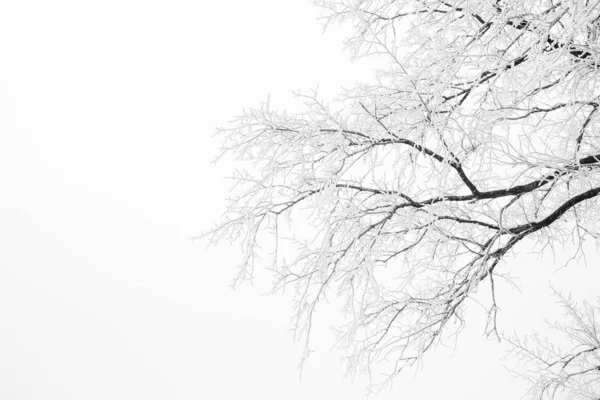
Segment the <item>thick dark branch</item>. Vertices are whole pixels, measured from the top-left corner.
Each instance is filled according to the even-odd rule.
[[[462,105],[471,93],[475,89],[484,83],[497,76],[499,72],[495,72],[488,70],[481,73],[477,79],[473,82],[472,86],[462,90],[456,94],[447,96],[443,96],[444,102],[446,102],[452,99],[459,97],[458,105]],[[500,68],[501,71],[506,71],[515,67],[523,63],[528,59],[527,54],[518,57],[507,64]]]
[[[581,128],[580,133],[576,140],[576,146],[575,155],[579,152],[584,135],[587,127],[591,121],[595,113],[597,112],[599,105],[598,103],[595,103],[591,104],[593,108],[589,114],[588,115]]]
[[[598,163],[600,162],[600,154],[595,154],[597,155],[591,155],[583,158],[579,160],[579,164],[582,165],[586,165]]]
[[[513,234],[518,234],[526,232],[531,233],[548,226],[554,222],[570,209],[583,201],[590,199],[600,194],[600,187],[597,187],[582,193],[570,199],[564,203],[552,213],[545,218],[539,221],[521,225],[510,229],[508,231]]]
[[[585,157],[579,160],[579,165],[575,164],[570,166],[566,169],[557,171],[542,178],[526,184],[514,186],[510,188],[489,191],[466,195],[452,195],[435,197],[430,199],[419,201],[414,200],[409,196],[401,192],[393,190],[384,190],[366,187],[353,184],[338,183],[335,186],[339,188],[345,188],[374,194],[399,196],[408,202],[394,206],[393,212],[406,207],[422,208],[429,205],[447,201],[455,202],[474,201],[490,199],[495,199],[508,196],[516,196],[531,192],[553,181],[559,177],[567,174],[581,166],[589,166],[600,162],[600,154]],[[533,229],[537,230],[552,223],[564,213],[566,209],[552,220],[548,220],[553,215],[569,204],[582,196],[583,194],[573,198],[552,214],[545,219],[536,223],[531,223],[513,228],[508,231],[510,233],[519,233],[543,223],[547,220],[549,221],[546,225]],[[271,210],[274,214],[279,214],[289,209],[298,203],[317,193],[321,192],[324,189],[314,189],[306,192],[296,199],[280,204],[274,205],[283,207],[278,210]],[[454,220],[458,222],[474,224],[495,230],[499,230],[498,226],[479,221],[464,219],[456,217],[444,216],[439,219],[445,219]],[[595,195],[583,198],[580,202]]]
[[[405,194],[398,191],[392,190],[385,190],[370,188],[362,186],[351,184],[343,184],[342,183],[334,185],[339,188],[344,188],[353,189],[359,191],[373,193],[373,194],[392,195],[398,196],[408,201],[416,207],[420,208],[423,206],[417,203]]]
[[[461,223],[478,225],[484,227],[494,230],[498,231],[501,229],[497,225],[491,224],[476,220],[462,218],[451,216],[438,216],[439,221],[440,220],[450,220],[455,221]]]
[[[393,139],[383,139],[373,144],[376,145],[384,145],[397,143],[398,144],[403,144],[411,147],[433,158],[441,163],[446,163],[451,165],[453,161],[448,159],[424,146],[420,145],[415,142],[411,140],[397,137]]]
[[[563,369],[570,363],[574,360],[582,355],[600,350],[600,346],[594,346],[580,351],[567,357],[567,356],[564,357],[557,361],[553,362],[549,364],[551,366],[557,364],[562,364]]]
[[[477,196],[481,193],[479,191],[469,178],[466,175],[463,169],[461,164],[457,162],[458,163],[451,164],[451,165],[457,172],[460,178],[463,182],[469,189],[473,195]]]
[[[460,162],[455,158],[450,159],[446,158],[424,146],[420,145],[412,140],[397,137],[393,139],[384,139],[374,144],[378,145],[396,143],[403,144],[411,147],[442,163],[446,163],[456,170],[460,178],[474,195],[479,195],[479,191],[466,175]]]
[[[580,166],[589,166],[598,163],[600,166],[600,153],[582,158],[577,164],[568,165],[564,170],[557,170],[540,179],[535,180],[526,184],[518,185],[505,189],[499,189],[467,195],[453,195],[436,197],[418,202],[421,205],[427,205],[437,203],[444,201],[469,201],[501,198],[501,197],[522,195],[533,191],[544,186],[560,177],[568,174],[575,170],[578,170]]]

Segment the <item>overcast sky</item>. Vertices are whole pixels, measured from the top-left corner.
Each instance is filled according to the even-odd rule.
[[[370,76],[367,63],[351,63],[342,46],[343,28],[322,33],[317,10],[308,0],[148,1],[45,1],[13,0],[0,4],[0,399],[22,400],[141,399],[345,399],[362,399],[366,380],[343,381],[343,366],[324,334],[315,338],[315,352],[308,361],[301,381],[297,368],[301,350],[289,330],[290,313],[286,297],[263,297],[269,277],[234,291],[230,288],[239,252],[226,244],[211,249],[189,239],[211,227],[223,210],[229,184],[224,178],[231,166],[211,164],[218,151],[218,138],[211,137],[217,127],[271,95],[274,105],[293,108],[291,90],[320,88],[325,95]],[[455,349],[440,349],[430,355],[420,372],[402,375],[392,390],[370,397],[374,399],[518,399],[523,393],[521,383],[512,379],[499,360],[504,354],[498,345],[481,337],[483,326],[474,307],[472,319]],[[556,269],[551,262],[528,255],[512,261],[524,295],[515,291],[501,299],[506,327],[538,323],[536,310],[548,308],[553,301],[546,297],[548,274]],[[584,294],[593,293],[588,266],[558,272],[561,283]]]

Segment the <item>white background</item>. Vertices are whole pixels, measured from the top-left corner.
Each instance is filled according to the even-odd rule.
[[[351,63],[342,46],[344,30],[337,27],[322,35],[317,10],[308,0],[150,1],[44,1],[12,0],[0,4],[0,399],[363,399],[364,380],[343,381],[343,367],[323,335],[299,380],[300,347],[289,332],[289,306],[287,298],[262,296],[269,278],[233,291],[230,287],[235,271],[237,250],[225,244],[211,249],[189,239],[214,225],[222,211],[229,184],[223,179],[230,166],[210,164],[219,151],[215,128],[271,95],[276,106],[291,107],[291,90],[319,88],[325,95],[370,76],[368,63]],[[440,349],[429,356],[420,372],[404,374],[392,390],[371,399],[519,399],[524,387],[503,368],[501,347],[480,337],[484,326],[474,317],[455,349]],[[538,310],[546,310],[553,302],[546,296],[548,276],[556,269],[551,258],[539,261],[533,255],[510,261],[525,295],[514,291],[500,299],[505,326],[538,327]],[[558,271],[558,282],[585,295],[595,292],[588,266]]]

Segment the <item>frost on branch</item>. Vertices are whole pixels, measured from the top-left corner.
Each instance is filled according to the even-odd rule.
[[[338,327],[340,344],[348,351],[349,373],[364,372],[375,364],[386,379],[420,360],[424,352],[460,329],[466,304],[480,286],[489,291],[489,333],[496,333],[496,298],[493,279],[510,272],[510,263],[501,263],[524,240],[546,245],[596,238],[599,226],[600,158],[598,69],[600,60],[598,30],[600,14],[599,1],[554,1],[324,0],[317,2],[327,10],[327,22],[346,21],[356,28],[347,43],[356,56],[385,55],[388,68],[377,73],[377,84],[359,86],[344,93],[343,99],[329,104],[315,95],[301,96],[306,106],[301,114],[271,110],[269,103],[247,112],[220,132],[224,140],[223,152],[238,159],[243,168],[223,223],[208,234],[214,239],[240,240],[245,252],[238,279],[252,279],[259,237],[271,237],[278,250],[264,265],[272,269],[277,279],[275,289],[294,289],[296,331],[307,339],[317,305],[331,295],[344,299],[346,324]]]
[[[600,392],[600,296],[594,305],[586,301],[580,305],[576,304],[571,298],[555,291],[566,318],[564,322],[549,324],[550,329],[556,333],[560,339],[568,344],[568,348],[558,345],[556,340],[551,340],[542,337],[538,334],[534,334],[524,339],[514,337],[506,339],[512,348],[512,352],[526,365],[517,375],[529,382],[530,389],[529,393],[533,399],[553,399],[560,395],[567,400],[597,400]]]

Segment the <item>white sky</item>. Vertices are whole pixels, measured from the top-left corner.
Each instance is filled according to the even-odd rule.
[[[322,36],[316,10],[308,0],[150,1],[45,1],[13,0],[0,3],[0,399],[291,399],[363,399],[364,380],[343,382],[343,367],[325,341],[314,343],[319,351],[310,358],[300,382],[298,375],[300,345],[291,340],[287,299],[263,296],[262,283],[232,291],[229,286],[235,273],[237,251],[225,245],[209,249],[189,239],[216,223],[230,184],[221,178],[228,172],[228,165],[212,166],[218,142],[211,134],[244,108],[256,106],[271,93],[274,104],[290,107],[291,90],[321,88],[322,93],[335,93],[338,87],[369,77],[367,64],[349,62],[341,44],[344,31],[335,29]],[[497,358],[503,355],[498,346],[481,338],[482,323],[469,324],[455,351],[441,349],[430,356],[420,374],[404,374],[393,389],[371,399],[517,399],[524,388],[507,373]],[[547,293],[547,277],[535,274],[556,269],[531,257],[512,261],[526,295],[503,299],[507,322],[535,323],[536,309],[548,307],[553,301],[533,294]],[[589,267],[560,272],[560,282],[583,293],[594,293],[593,279],[580,284]]]

